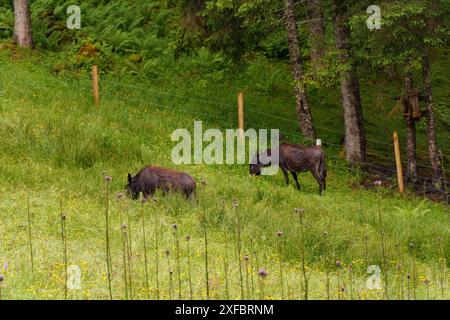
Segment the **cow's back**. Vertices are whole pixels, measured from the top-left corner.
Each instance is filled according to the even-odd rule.
[[[322,156],[322,151],[320,147],[316,146],[306,146],[297,144],[282,143],[280,146],[280,165],[283,166],[290,171],[299,172],[309,171],[317,167],[321,160]]]
[[[171,169],[155,166],[148,166],[144,168],[140,175],[140,179],[144,180],[144,183],[150,184],[154,188],[173,189],[177,189],[181,191],[185,191],[189,190],[194,191],[196,187],[196,183],[192,177],[186,173],[177,171]]]

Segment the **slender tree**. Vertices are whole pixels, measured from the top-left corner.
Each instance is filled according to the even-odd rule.
[[[31,17],[29,4],[29,0],[14,0],[14,14],[15,18],[14,33],[14,39],[17,44],[21,47],[28,48],[33,48],[32,32]]]
[[[414,86],[411,72],[408,72],[405,77],[404,90],[402,97],[403,110],[407,112],[406,121],[407,145],[407,165],[406,182],[414,185],[417,179],[417,172],[416,168],[417,166],[416,145],[417,147],[416,138],[416,127],[415,120],[412,114],[412,107],[410,103],[410,99],[414,92]]]
[[[358,49],[358,56],[373,67],[374,71],[378,73],[395,70],[405,75],[409,72],[419,79],[418,75],[421,71],[423,75],[423,98],[426,111],[426,119],[428,151],[432,169],[433,188],[442,186],[442,176],[436,140],[435,116],[433,108],[430,70],[431,66],[431,54],[434,48],[445,47],[448,43],[448,23],[446,18],[449,14],[450,8],[444,1],[436,0],[422,0],[418,1],[402,0],[381,0],[377,3],[382,9],[382,17],[381,30],[368,30],[365,24],[367,17],[365,12],[359,14],[359,18],[354,19],[352,24],[353,42]],[[409,133],[413,132],[412,123],[407,124]],[[414,172],[413,168],[409,165],[409,171]]]
[[[442,188],[442,179],[441,164],[439,158],[439,154],[437,146],[437,142],[435,124],[434,113],[432,99],[431,67],[430,64],[428,51],[426,49],[423,58],[423,70],[424,92],[424,97],[426,109],[426,120],[428,147],[428,151],[431,163],[432,169],[432,184],[433,188],[440,189]]]
[[[314,139],[315,133],[313,122],[304,82],[304,74],[301,55],[300,53],[297,23],[294,11],[293,0],[284,0],[284,16],[288,38],[288,45],[291,67],[292,65],[292,72],[294,83],[294,92],[296,100],[297,112],[302,133],[307,139]]]
[[[342,66],[340,75],[341,79],[341,91],[344,114],[345,130],[345,143],[346,159],[353,164],[359,164],[365,161],[365,157],[366,145],[361,102],[358,77],[356,71],[353,61],[352,50],[350,43],[351,36],[347,13],[348,8],[345,2],[335,0],[333,3],[333,10],[335,43],[336,47],[339,52],[339,62]]]
[[[321,62],[322,59],[325,54],[325,31],[324,14],[322,5],[321,0],[310,0],[306,1],[307,15],[309,27],[310,36],[311,56],[311,61],[313,66],[318,66]]]

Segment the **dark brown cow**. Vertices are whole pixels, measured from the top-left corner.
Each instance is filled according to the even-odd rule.
[[[291,173],[299,190],[301,187],[297,178],[297,173],[310,171],[319,184],[319,194],[322,194],[322,190],[326,190],[326,165],[324,151],[318,146],[306,146],[298,144],[281,143],[278,149],[273,150],[269,149],[266,152],[269,157],[273,152],[279,152],[279,165],[284,175],[286,184],[289,184],[289,179],[288,172],[292,172]],[[250,165],[250,174],[255,175],[261,175],[261,168],[269,166],[272,163],[262,164],[260,160],[262,154],[257,154]]]
[[[154,194],[157,189],[161,190],[165,193],[172,191],[182,192],[187,199],[191,199],[194,195],[196,187],[196,184],[193,178],[186,173],[180,172],[165,168],[154,166],[146,166],[134,177],[128,174],[128,182],[126,189],[129,195],[134,199],[138,199],[141,191],[145,199]]]

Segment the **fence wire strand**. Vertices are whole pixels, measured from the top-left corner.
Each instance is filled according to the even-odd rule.
[[[101,96],[102,100],[109,99],[125,99],[126,101],[133,102],[154,107],[158,109],[162,109],[190,115],[205,117],[211,119],[223,121],[232,126],[237,121],[231,117],[236,104],[225,102],[216,98],[209,98],[190,95],[177,94],[159,90],[152,88],[120,83],[111,85],[106,80],[100,87],[103,92]],[[210,112],[204,112],[190,108],[175,107],[174,104],[168,104],[152,102],[134,97],[120,95],[118,88],[132,93],[134,88],[140,92],[145,91],[167,99],[174,98],[184,101],[195,101],[204,106],[215,106],[217,112],[217,106],[222,107],[218,110],[229,114],[229,116],[218,115]],[[91,92],[90,80],[86,79],[79,79],[75,81],[59,77],[56,79],[46,77],[45,84],[56,83],[67,88],[75,87],[84,91]],[[380,172],[376,174],[391,179],[398,173],[394,168],[394,164],[385,163],[378,165],[368,162],[361,162],[361,164],[367,168],[372,168],[378,171],[382,171],[392,172],[392,177]],[[275,119],[298,125],[298,121],[270,113],[257,110],[252,107],[245,106],[247,112],[263,116],[269,119]],[[294,137],[304,141],[314,142],[313,140],[307,139],[299,134],[282,130],[278,130],[281,134],[290,137]],[[337,134],[345,136],[343,132],[316,125],[316,128],[326,132]],[[393,148],[393,143],[389,143],[370,138],[366,138],[367,141]],[[265,121],[265,123],[247,123],[247,124],[256,129],[268,128],[269,124]],[[337,152],[342,150],[343,145],[325,141],[323,143],[325,147],[329,146],[335,148]],[[374,155],[379,158],[379,154],[385,155],[390,158],[391,154],[377,149]],[[416,174],[415,177],[430,182],[431,178]],[[433,167],[418,163],[416,167],[421,168],[431,169]],[[336,156],[328,155],[329,159],[344,160]],[[419,149],[425,150],[424,146],[418,145]],[[446,153],[446,148],[439,148]],[[407,162],[402,161],[402,164],[407,165]],[[37,89],[38,93],[41,90]]]

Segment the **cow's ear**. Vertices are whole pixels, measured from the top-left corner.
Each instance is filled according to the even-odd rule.
[[[128,182],[131,183],[132,181],[132,177],[130,173],[128,173]]]

